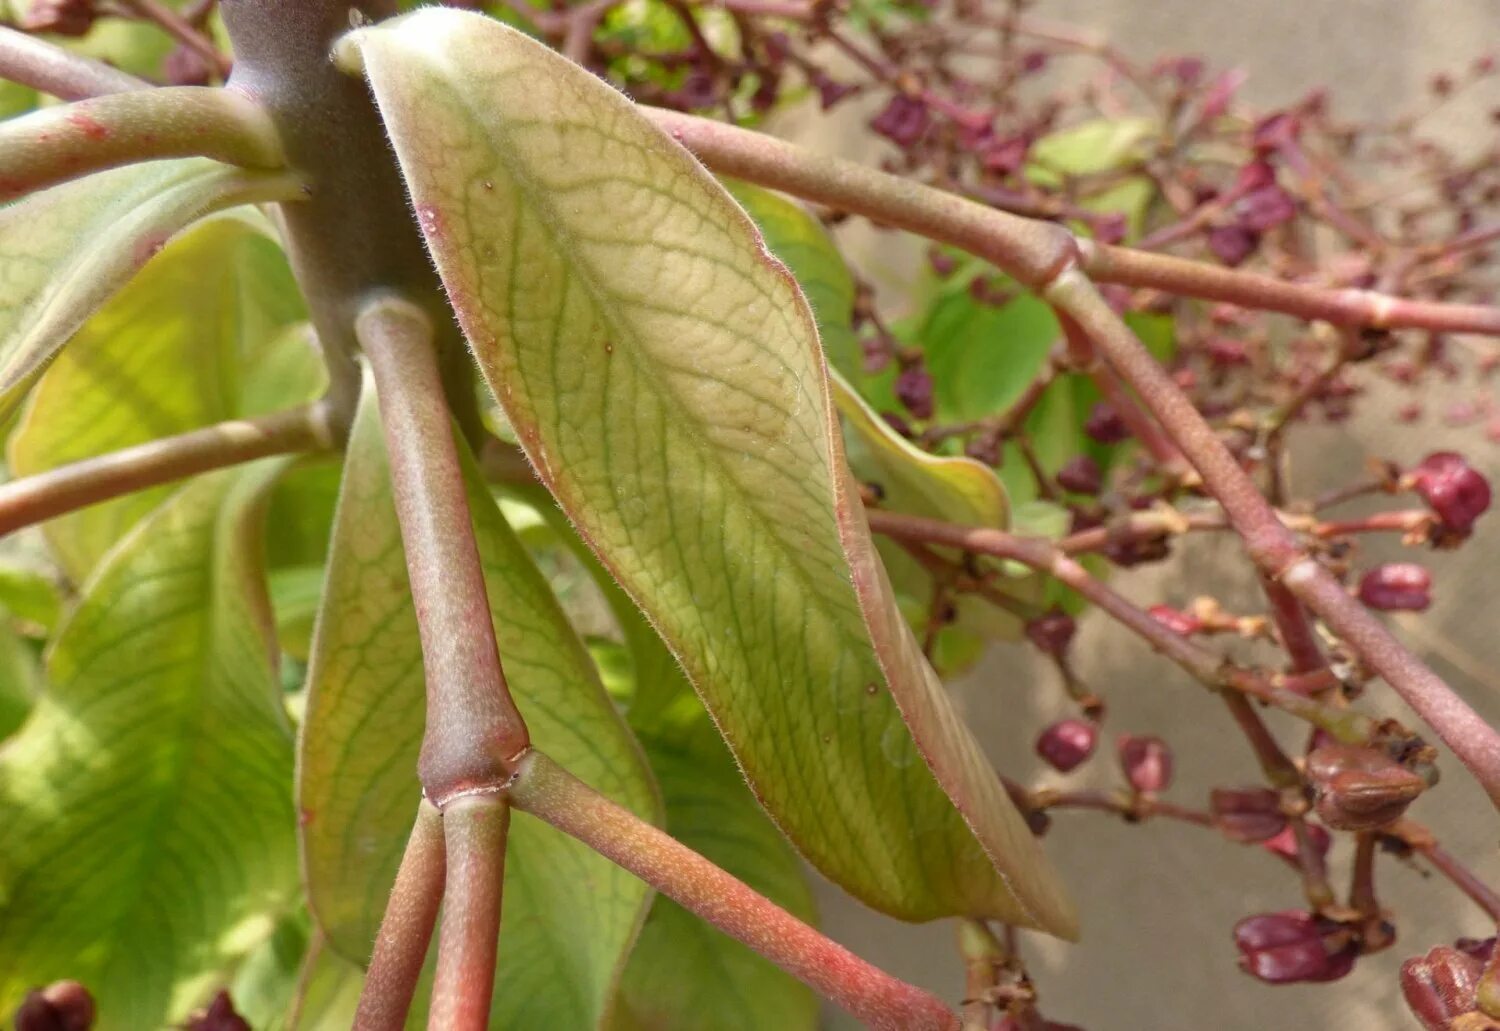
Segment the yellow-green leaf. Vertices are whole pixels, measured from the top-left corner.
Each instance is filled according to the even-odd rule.
[[[26,724],[0,755],[0,1010],[10,1014],[29,988],[65,976],[83,981],[99,1000],[100,1031],[130,1031],[171,1026],[272,929],[274,914],[288,903],[297,886],[292,790],[292,735],[283,715],[259,566],[258,499],[282,463],[272,459],[240,470],[210,474],[185,486],[111,553],[56,639],[47,666],[48,684]]]
[[[433,8],[353,34],[341,44],[340,60],[364,65],[389,130],[430,249],[487,380],[541,476],[585,537],[666,639],[708,705],[759,799],[799,849],[827,875],[873,906],[910,920],[970,912],[1071,933],[1074,916],[1043,856],[896,611],[845,471],[813,318],[788,271],[768,255],[749,218],[699,165],[606,84],[526,36],[475,14]]]
[[[204,159],[188,159],[145,163],[100,173],[35,194],[0,209],[0,420],[10,415],[30,384],[89,317],[172,236],[207,213],[236,205],[289,198],[296,187],[289,177],[250,172]]]
[[[309,694],[300,750],[299,798],[304,859],[311,908],[333,947],[356,963],[366,961],[420,796],[415,766],[423,727],[424,693],[420,645],[373,388],[369,385],[352,433],[309,674]],[[523,813],[514,814],[508,849],[494,1026],[502,1028],[586,1028],[599,1023],[647,900],[646,886],[582,845]],[[501,654],[511,688],[538,746],[608,796],[654,822],[659,806],[642,755],[600,685],[591,660],[470,463],[469,497]]]
[[[303,317],[302,301],[281,250],[252,223],[233,216],[210,220],[171,243],[81,329],[38,384],[9,448],[12,471],[22,476],[230,418],[252,415],[306,401],[321,387],[322,373],[306,342],[281,333]],[[173,490],[164,485],[92,506],[45,523],[48,539],[68,576],[80,583],[110,546]]]

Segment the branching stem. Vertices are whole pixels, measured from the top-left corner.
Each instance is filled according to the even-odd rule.
[[[741,941],[878,1031],[957,1031],[958,1017],[937,998],[868,964],[681,843],[602,796],[534,749],[520,762],[509,795],[513,804],[575,837],[729,935]]]
[[[374,946],[354,1022],[355,1031],[400,1031],[405,1025],[443,897],[446,856],[443,821],[437,809],[424,799],[420,806]]]
[[[49,108],[0,122],[0,202],[100,170],[146,160],[202,156],[253,169],[272,170],[286,166],[278,133],[263,107],[240,91],[204,87],[165,87],[109,94]]]
[[[255,418],[232,420],[71,463],[0,485],[0,535],[119,496],[212,470],[272,455],[334,449],[343,435],[331,422],[325,405],[315,404]]]

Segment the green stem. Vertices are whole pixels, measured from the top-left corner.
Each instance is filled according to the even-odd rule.
[[[412,591],[417,612],[427,684],[426,724],[419,767],[426,796],[441,809],[452,799],[477,791],[500,789],[509,779],[515,760],[530,746],[526,726],[508,690],[500,661],[449,410],[445,402],[431,324],[419,307],[389,296],[370,302],[354,328],[374,374]]]
[[[443,821],[437,809],[424,799],[420,806],[373,949],[354,1022],[359,1031],[400,1031],[404,1027],[429,946],[443,896],[446,858]]]
[[[876,968],[829,939],[692,850],[602,796],[534,749],[521,760],[508,794],[515,807],[532,814],[581,841],[840,1005],[868,1026],[883,1031],[954,1031],[958,1026],[957,1016],[937,998]]]
[[[167,87],[110,94],[38,111],[0,123],[0,203],[95,171],[155,159],[202,156],[253,169],[273,170],[285,167],[286,162],[277,131],[263,108],[244,93],[234,90],[200,87]]]
[[[429,1031],[484,1031],[488,1027],[497,956],[509,804],[501,794],[459,796],[445,807],[442,818],[447,857],[445,897],[437,963],[428,1022]]]
[[[249,419],[233,420],[85,459],[0,485],[0,536],[45,520],[126,494],[216,469],[272,455],[334,449],[342,434],[331,424],[325,406],[316,404]]]

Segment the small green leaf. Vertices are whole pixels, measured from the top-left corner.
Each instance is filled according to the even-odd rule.
[[[292,801],[292,738],[281,708],[259,566],[258,501],[282,462],[268,461],[195,479],[132,533],[101,567],[55,642],[47,665],[48,687],[24,727],[0,757],[0,1012],[11,1013],[29,987],[65,976],[83,981],[99,1000],[100,1031],[168,1026],[181,1018],[211,986],[272,930],[274,915],[289,902],[297,883]]]
[[[910,920],[968,912],[1073,933],[1073,915],[1044,857],[902,622],[848,482],[812,316],[788,271],[768,256],[752,222],[702,167],[603,82],[520,33],[472,13],[432,8],[345,37],[338,59],[366,67],[430,248],[484,374],[541,476],[597,553],[665,637],[709,707],[761,803],[815,866],[871,905]]]
[[[1031,295],[1021,295],[999,308],[976,301],[965,289],[941,293],[908,336],[925,351],[927,367],[934,380],[935,419],[940,422],[968,421],[1002,412],[1015,403],[1040,372],[1054,343],[1059,339],[1060,327],[1049,306]]]
[[[299,293],[280,248],[249,221],[222,216],[207,222],[170,244],[80,330],[40,382],[10,443],[11,470],[22,476],[230,418],[259,414],[267,407],[285,407],[307,400],[321,383],[321,371],[296,354],[280,334],[304,315]],[[173,490],[171,485],[149,489],[72,513],[44,524],[48,539],[68,576],[80,583],[107,549]],[[278,405],[267,384],[274,382],[287,392]]]
[[[304,859],[311,907],[331,946],[358,963],[366,961],[419,799],[416,763],[423,723],[424,692],[420,645],[373,388],[368,386],[350,439],[325,591],[312,654],[307,715],[302,734],[299,795]],[[523,813],[513,815],[508,853],[494,1026],[504,1028],[584,1028],[598,1024],[647,900],[646,886],[589,849]],[[590,658],[471,465],[468,492],[507,679],[538,746],[608,796],[653,821],[659,808],[643,758],[601,687]]]
[[[727,180],[723,184],[756,223],[772,253],[792,271],[815,317],[827,362],[833,371],[852,381],[858,381],[862,366],[861,348],[851,325],[856,293],[855,280],[826,230],[799,205],[778,194],[739,181]]]
[[[1043,186],[1059,185],[1063,176],[1083,176],[1119,170],[1137,162],[1143,156],[1143,145],[1157,130],[1157,122],[1144,116],[1116,119],[1096,119],[1042,137],[1032,146],[1026,171],[1029,178]]]
[[[0,743],[7,738],[21,726],[34,705],[41,679],[34,653],[16,632],[0,608]]]
[[[105,172],[38,193],[0,209],[0,375],[0,419],[8,417],[36,377],[92,313],[101,307],[170,237],[209,212],[244,204],[291,198],[296,188],[287,176],[250,172],[204,159],[151,162]]]

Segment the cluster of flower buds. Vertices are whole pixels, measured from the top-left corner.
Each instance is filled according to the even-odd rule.
[[[1352,968],[1359,951],[1355,938],[1346,926],[1303,910],[1288,910],[1249,916],[1235,925],[1233,935],[1243,970],[1258,979],[1271,984],[1332,981],[1347,975]]]
[[[96,1007],[92,996],[79,982],[66,980],[57,982],[28,994],[14,1015],[14,1031],[87,1031],[94,1026]]]

